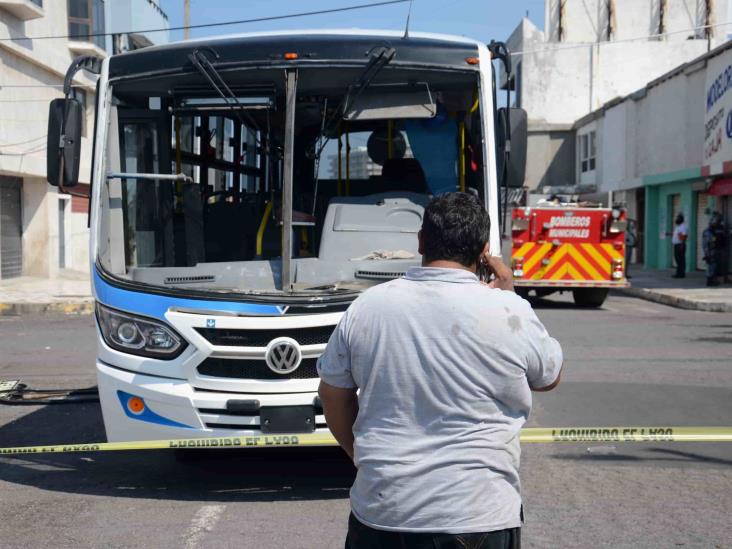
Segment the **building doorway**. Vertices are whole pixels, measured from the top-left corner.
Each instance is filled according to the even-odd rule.
[[[21,212],[22,178],[0,176],[0,279],[12,278],[20,276],[22,272],[22,217]]]
[[[709,205],[709,194],[702,192],[698,192],[696,202],[697,206],[696,211],[696,270],[706,270],[706,263],[703,259],[704,255],[703,246],[703,240],[702,236],[704,231],[708,225],[711,213]]]
[[[640,264],[644,264],[645,236],[645,188],[640,188],[636,190],[636,224],[637,240],[635,261]]]

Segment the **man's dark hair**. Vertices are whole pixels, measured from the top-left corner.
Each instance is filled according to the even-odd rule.
[[[489,241],[490,221],[488,213],[476,196],[467,193],[453,192],[437,196],[429,203],[425,211],[422,226],[422,235],[423,255],[427,261],[446,260],[457,262],[467,267],[475,263],[481,254],[485,245]]]

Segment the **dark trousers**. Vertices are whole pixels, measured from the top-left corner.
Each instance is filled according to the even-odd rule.
[[[685,276],[685,265],[686,243],[681,243],[679,244],[674,244],[674,257],[676,264],[676,276],[682,277]]]
[[[394,532],[378,530],[369,527],[358,521],[352,513],[349,518],[349,526],[345,549],[520,549],[520,527],[491,532],[460,534]]]

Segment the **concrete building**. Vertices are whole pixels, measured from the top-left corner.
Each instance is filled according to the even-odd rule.
[[[701,233],[708,223],[710,214],[716,211],[722,213],[729,227],[732,221],[732,42],[728,42],[712,51],[680,65],[627,96],[612,101],[578,121],[575,126],[578,144],[593,136],[592,169],[583,173],[586,183],[597,186],[597,192],[628,205],[630,217],[637,219],[642,230],[638,259],[649,268],[669,268],[672,264],[671,230],[676,213],[683,212],[690,231],[686,257],[688,270],[705,268],[701,246]],[[578,157],[577,172],[581,172],[581,161]]]
[[[145,45],[144,39],[167,40],[166,33],[157,33],[151,38],[127,32],[138,28],[159,28],[167,25],[167,18],[155,0],[0,0],[0,279],[26,275],[53,278],[68,270],[88,271],[87,199],[62,194],[46,183],[46,145],[48,104],[54,98],[62,96],[62,80],[71,61],[79,55],[106,56],[113,48],[112,36],[93,36],[116,31],[120,36],[113,37],[121,49]],[[85,107],[80,178],[82,183],[77,189],[88,192],[89,174],[95,95],[95,84],[86,75],[78,73],[73,92]],[[32,38],[58,36],[52,39]]]
[[[510,83],[502,74],[501,85],[514,90],[515,104],[527,110],[529,135],[526,187],[541,191],[544,186],[587,185],[594,143],[591,136],[581,137],[580,154],[585,161],[576,173],[574,122],[617,97],[625,96],[675,67],[716,47],[726,40],[727,27],[719,24],[727,21],[727,2],[708,0],[545,0],[545,30],[538,29],[528,18],[523,19],[506,42],[513,53],[514,77]],[[706,25],[718,25],[707,29],[697,29]]]

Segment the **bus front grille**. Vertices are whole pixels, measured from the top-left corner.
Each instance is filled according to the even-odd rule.
[[[279,337],[289,337],[298,342],[301,346],[310,345],[326,344],[335,328],[334,325],[287,329],[228,329],[206,328],[195,328],[197,332],[214,345],[223,346],[266,347],[273,340]]]
[[[250,359],[207,358],[197,368],[199,374],[204,376],[235,379],[266,380],[309,379],[319,378],[316,367],[317,358],[304,358],[298,368],[289,374],[277,374],[269,368],[264,360]]]

